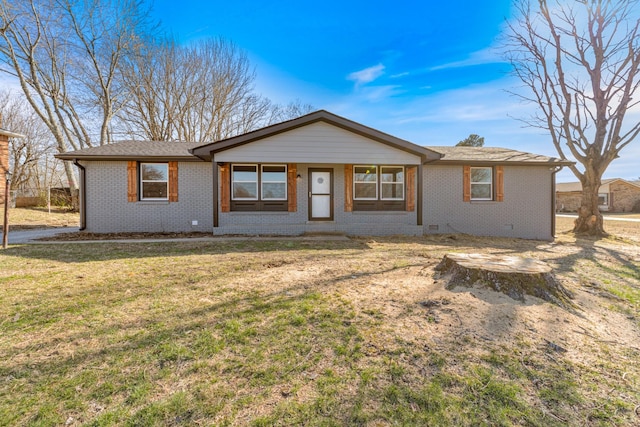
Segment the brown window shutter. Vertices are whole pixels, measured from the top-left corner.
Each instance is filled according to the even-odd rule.
[[[230,164],[225,164],[220,166],[220,196],[221,200],[220,207],[221,212],[230,212]]]
[[[168,163],[169,175],[169,202],[178,202],[178,162],[173,161]]]
[[[496,201],[500,202],[504,201],[504,177],[503,166],[496,166]]]
[[[345,165],[344,171],[345,193],[345,201],[344,212],[351,212],[353,209],[353,165]]]
[[[296,212],[297,210],[297,164],[288,164],[287,168],[288,174],[287,190],[288,204],[288,212]]]
[[[471,200],[471,168],[469,165],[465,165],[464,167],[463,165],[463,201],[468,202]]]
[[[127,167],[127,171],[128,183],[127,190],[128,202],[137,202],[137,190],[138,184],[137,175],[138,177],[137,170],[137,161],[128,161]]]
[[[416,196],[415,192],[416,186],[416,166],[406,167],[406,211],[413,212],[415,209],[415,204]]]

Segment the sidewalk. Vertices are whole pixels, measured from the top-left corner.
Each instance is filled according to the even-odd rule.
[[[607,221],[615,221],[634,222],[640,222],[640,218],[633,218],[613,217],[603,215],[604,220]],[[557,217],[573,218],[577,218],[579,216],[575,214],[556,214]]]
[[[178,242],[210,242],[243,241],[253,240],[266,241],[291,240],[295,241],[306,240],[324,240],[341,241],[350,240],[346,235],[314,235],[292,236],[220,236],[184,238],[113,239],[93,240],[71,240],[67,241],[63,240],[49,241],[48,240],[36,240],[54,236],[58,234],[78,232],[80,227],[58,227],[56,228],[25,230],[13,231],[9,233],[9,245],[16,244],[73,244],[78,243],[82,244],[91,243],[155,243]],[[0,233],[0,238],[2,237],[2,233]]]

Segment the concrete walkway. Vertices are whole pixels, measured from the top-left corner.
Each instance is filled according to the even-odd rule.
[[[604,220],[610,221],[614,221],[635,222],[640,222],[640,218],[631,218],[617,217],[613,217],[605,215],[603,215]],[[557,217],[574,218],[578,218],[578,216],[574,214],[556,214]]]
[[[67,241],[59,240],[50,241],[44,240],[38,240],[64,233],[71,233],[79,231],[79,227],[60,227],[56,228],[25,230],[13,231],[9,233],[9,245],[16,244],[60,244],[79,243],[83,244],[90,243],[154,243],[177,242],[214,242],[237,241],[270,241],[286,240],[293,241],[325,241],[329,240],[334,241],[345,241],[350,239],[344,235],[325,235],[281,236],[277,237],[269,236],[235,236],[231,237],[223,236],[218,236],[191,238],[160,238],[138,239],[115,239],[93,240],[71,240]]]
[[[78,232],[80,227],[56,227],[54,228],[33,229],[25,230],[10,231],[8,237],[8,244],[40,243],[34,240],[36,239],[45,238],[54,236],[58,234],[65,233]],[[0,231],[0,239],[4,234]]]

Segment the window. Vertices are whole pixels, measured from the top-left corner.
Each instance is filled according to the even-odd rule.
[[[493,169],[490,167],[471,167],[470,177],[471,189],[471,200],[493,200]]]
[[[359,200],[377,200],[377,166],[354,166],[354,199]]]
[[[262,200],[287,200],[287,173],[286,166],[282,165],[262,165]]]
[[[140,163],[140,176],[141,200],[168,200],[168,163]]]
[[[372,165],[370,166],[353,166],[353,209],[365,211],[386,210],[405,210],[405,168],[402,166],[380,166]]]
[[[257,165],[233,165],[232,174],[232,198],[235,200],[258,200],[258,186]]]
[[[598,196],[598,205],[603,206],[608,206],[608,201],[609,197],[608,193],[599,193]]]
[[[231,166],[231,210],[238,211],[288,211],[287,198],[287,165],[280,165],[236,164]]]
[[[404,167],[395,167],[383,166],[380,168],[381,184],[381,200],[404,200]]]

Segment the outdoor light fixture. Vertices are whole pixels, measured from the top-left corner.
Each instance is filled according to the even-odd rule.
[[[299,183],[302,179],[301,175],[299,174],[297,174],[296,179]]]

